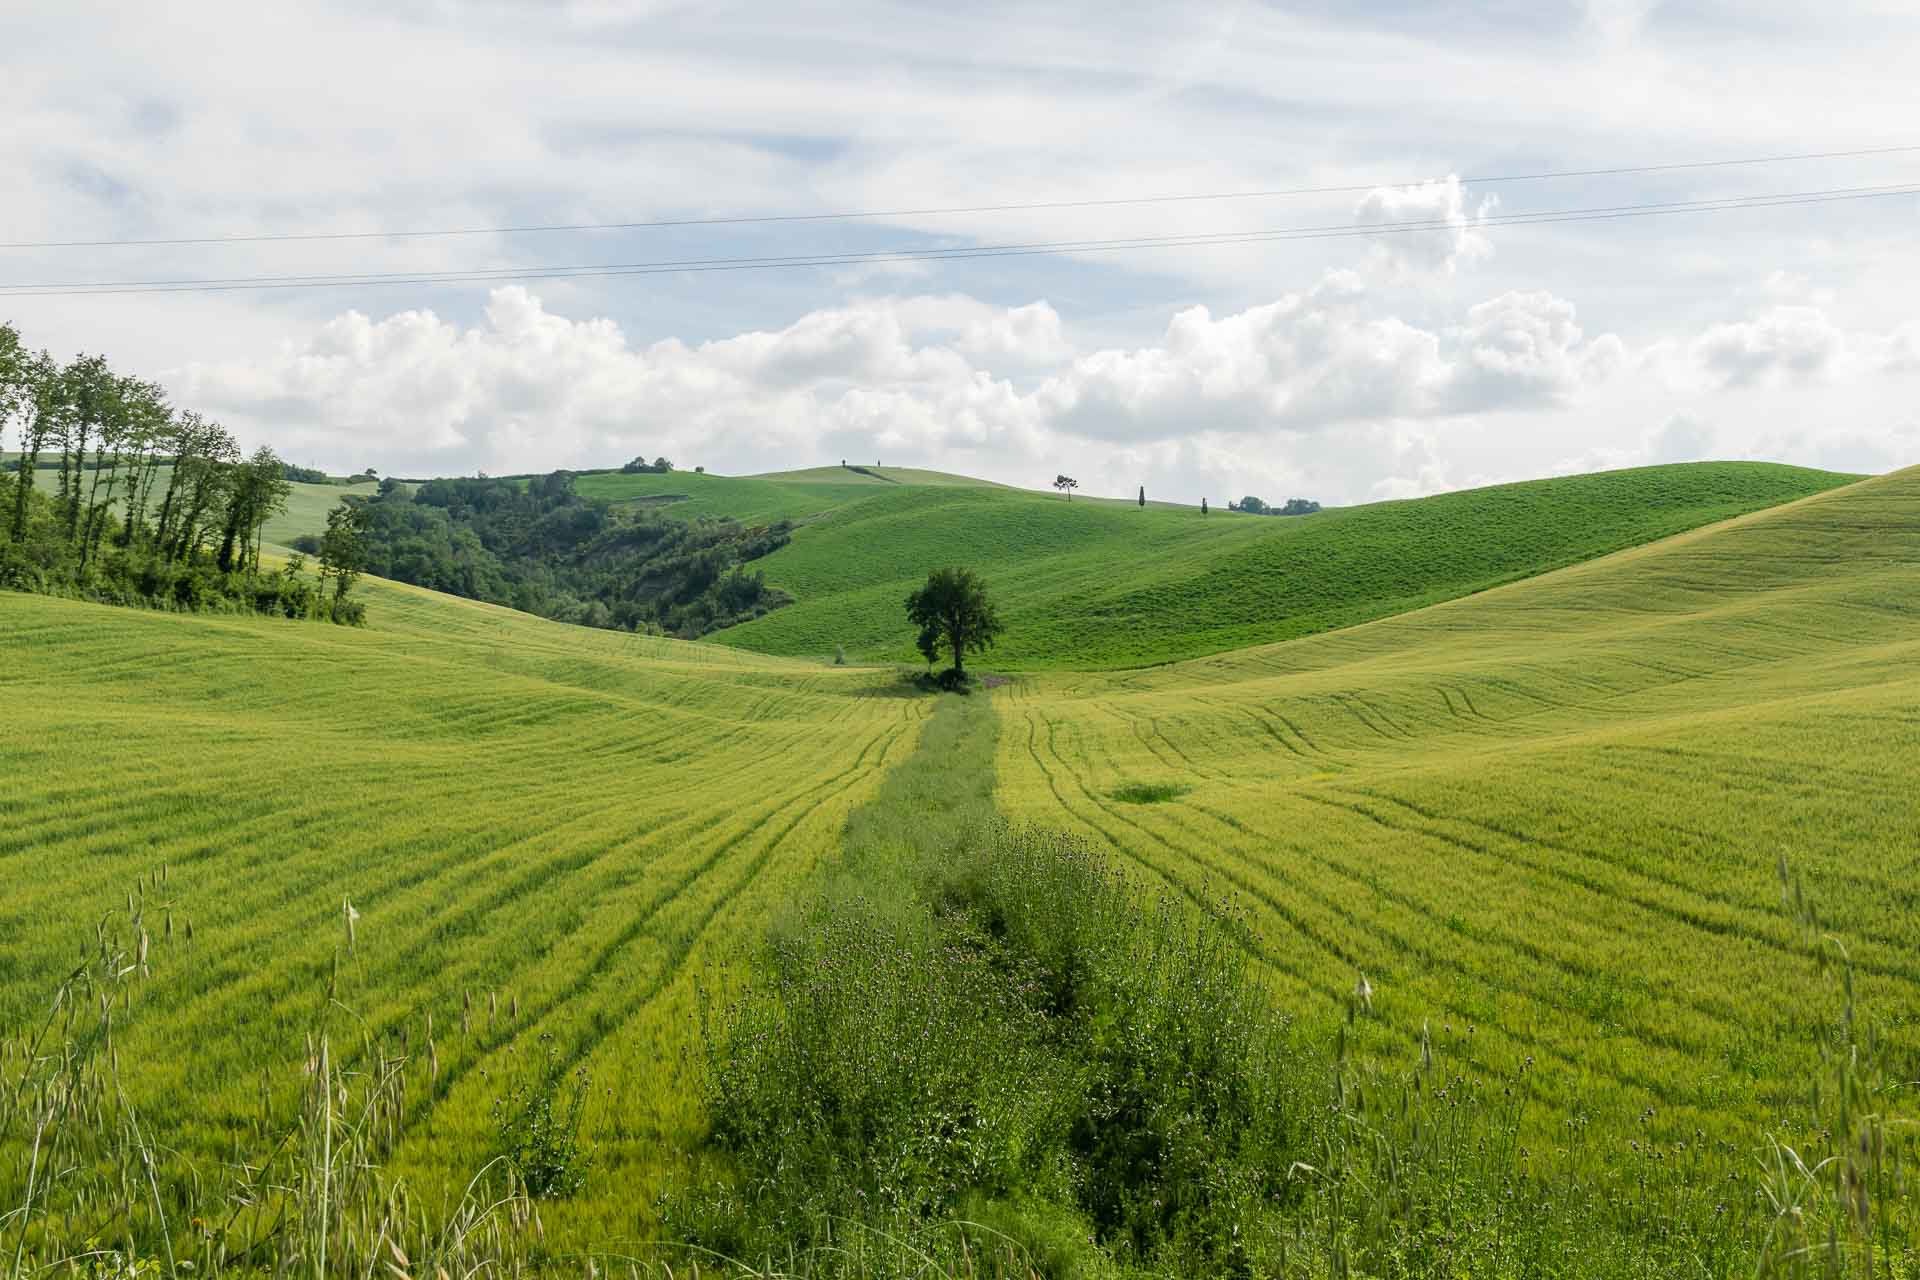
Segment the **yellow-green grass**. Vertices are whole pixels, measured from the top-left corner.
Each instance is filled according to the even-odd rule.
[[[699,984],[725,989],[733,958],[762,940],[767,920],[837,848],[846,815],[911,748],[929,703],[897,696],[880,675],[545,622],[509,611],[374,581],[365,630],[247,617],[173,615],[19,594],[0,595],[1,790],[0,1036],[37,1017],[103,913],[137,890],[154,943],[153,976],[115,1026],[115,1050],[150,1126],[191,1159],[220,1159],[249,1134],[265,1072],[286,1104],[305,1029],[316,1023],[338,955],[338,998],[376,1033],[409,1031],[417,1097],[396,1166],[436,1202],[441,1185],[462,1186],[490,1156],[489,1104],[540,1053],[543,1034],[597,1078],[589,1123],[600,1159],[589,1195],[545,1210],[550,1231],[606,1243],[632,1236],[697,1123],[690,1059]],[[345,955],[345,900],[359,910],[357,955]],[[357,1047],[357,1021],[336,1013],[335,1034]],[[431,1013],[439,1075],[432,1080],[424,1036]]]
[[[1256,952],[1282,1005],[1323,1031],[1342,1016],[1363,973],[1375,994],[1355,1033],[1361,1053],[1410,1063],[1424,1026],[1494,1078],[1532,1056],[1536,1138],[1564,1142],[1568,1117],[1591,1116],[1596,1140],[1624,1143],[1640,1131],[1756,1142],[1764,1129],[1793,1134],[1815,1080],[1815,1030],[1837,1018],[1842,1004],[1783,907],[1776,863],[1787,858],[1856,968],[1862,1008],[1887,1021],[1904,1080],[1920,1076],[1920,467],[1440,606],[1325,635],[1132,674],[1027,675],[1003,690],[998,800],[1014,816],[1092,833],[1144,879],[1205,902],[1230,893],[1250,914]]]
[[[1012,670],[1139,667],[1319,632],[1421,607],[1847,483],[1856,477],[1770,464],[1734,462],[1664,466],[1543,480],[1287,518],[1080,500],[991,487],[887,487],[796,529],[792,542],[753,566],[796,602],[714,635],[715,641],[758,651],[820,657],[842,648],[856,661],[915,661],[913,631],[901,602],[934,568],[961,564],[982,574],[1006,624],[1006,632],[980,665]]]

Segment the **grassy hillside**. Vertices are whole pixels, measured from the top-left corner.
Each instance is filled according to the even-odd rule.
[[[1526,1078],[1535,1134],[1592,1129],[1595,1142],[1751,1141],[1761,1131],[1809,1136],[1808,1084],[1822,1068],[1815,1049],[1842,1011],[1840,992],[1783,906],[1778,861],[1804,876],[1826,931],[1852,956],[1861,1003],[1893,1044],[1901,1079],[1920,1079],[1920,897],[1913,875],[1920,795],[1911,778],[1920,722],[1920,467],[1456,602],[1321,636],[1131,674],[1029,675],[1007,691],[998,767],[1001,804],[1017,817],[1086,831],[1152,883],[1211,904],[1224,892],[1249,914],[1247,939],[1284,1005],[1325,1026],[1341,1019],[1362,974],[1373,988],[1373,1012],[1349,1033],[1356,1054],[1400,1063],[1417,1058],[1423,1028],[1487,1079]]]
[[[154,944],[151,977],[113,1027],[118,1060],[136,1085],[142,1121],[196,1158],[221,1160],[259,1112],[263,1072],[290,1107],[306,1030],[331,1021],[342,1044],[404,1035],[418,1052],[408,1082],[421,1093],[397,1164],[434,1195],[469,1178],[492,1156],[488,1108],[540,1053],[542,1036],[597,1077],[591,1118],[603,1195],[545,1209],[548,1229],[611,1241],[635,1230],[635,1211],[690,1140],[692,1079],[672,1066],[687,1046],[699,984],[724,990],[727,962],[834,848],[846,815],[912,745],[927,704],[893,696],[876,673],[807,666],[722,649],[547,623],[507,610],[372,582],[366,630],[266,619],[164,614],[7,593],[0,601],[0,679],[14,732],[0,733],[5,820],[0,823],[0,1042],[38,1016],[105,911],[139,901]],[[0,1203],[17,1204],[22,1168],[0,1155]],[[355,953],[345,951],[343,899],[360,911]],[[334,963],[342,1009],[326,1005]]]
[[[1236,914],[1236,934],[1317,1051],[1328,1051],[1364,974],[1373,1009],[1344,1029],[1350,1063],[1401,1068],[1420,1060],[1423,1033],[1449,1069],[1514,1090],[1524,1113],[1502,1137],[1612,1188],[1660,1159],[1669,1178],[1707,1144],[1737,1181],[1769,1132],[1816,1155],[1828,1142],[1807,1104],[1816,1043],[1838,1034],[1843,1006],[1810,941],[1781,908],[1775,862],[1786,856],[1851,958],[1863,1017],[1882,1030],[1907,1080],[1920,1079],[1920,797],[1910,777],[1920,723],[1920,469],[1843,488],[1462,599],[1363,625],[1145,671],[1027,674],[981,703],[1000,718],[994,772],[999,808],[1016,818],[1069,827],[1123,859],[1140,885]],[[375,1046],[406,1061],[407,1113],[395,1122],[393,1165],[433,1202],[459,1188],[494,1152],[488,1109],[549,1047],[594,1077],[586,1127],[599,1155],[580,1196],[542,1206],[543,1232],[561,1254],[577,1244],[623,1248],[652,1229],[651,1195],[685,1173],[703,1119],[696,1100],[699,993],[733,989],[736,958],[768,934],[841,847],[844,823],[914,748],[931,703],[878,673],[540,622],[523,614],[373,582],[366,630],[240,617],[179,616],[12,594],[0,599],[0,672],[10,722],[31,730],[0,735],[0,1063],[16,1064],[51,990],[113,912],[137,912],[152,940],[151,973],[115,1008],[112,1041],[143,1123],[206,1170],[248,1138],[266,1105],[290,1115],[303,1095],[304,1032],[328,1025],[340,1046]],[[1480,531],[1482,562],[1516,548],[1597,546],[1598,531],[1644,531],[1655,483],[1631,473],[1372,510],[1439,521],[1428,536]],[[1821,478],[1767,468],[1664,469],[1651,478],[1678,486],[1663,518],[1693,520],[1708,501],[1737,504]],[[1346,524],[1349,571],[1403,600],[1403,558],[1454,563],[1403,525]],[[1211,520],[1199,537],[1303,540],[1319,518]],[[17,1203],[26,1142],[0,1144],[0,1203]],[[1579,512],[1595,542],[1550,537],[1554,515]]]
[[[988,664],[1005,669],[1136,667],[1323,631],[1435,603],[1833,487],[1854,477],[1763,463],[1713,463],[1657,467],[1531,482],[1289,518],[1078,501],[1001,488],[901,486],[828,511],[796,532],[792,544],[759,563],[770,583],[795,595],[797,603],[713,637],[723,643],[768,653],[821,656],[843,644],[855,660],[917,661],[900,603],[930,569],[952,563],[973,567],[988,580],[1008,629]]]
[[[740,477],[711,475],[677,471],[667,474],[605,472],[579,476],[576,487],[585,496],[656,507],[675,517],[728,516],[751,523],[782,519],[805,520],[846,506],[897,486],[984,487],[986,483],[936,472],[906,469],[820,467],[810,469]]]

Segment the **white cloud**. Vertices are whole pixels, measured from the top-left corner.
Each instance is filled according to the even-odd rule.
[[[1843,329],[1820,307],[1801,305],[1774,306],[1744,320],[1712,326],[1691,343],[1690,354],[1697,367],[1719,385],[1772,387],[1792,383],[1825,384],[1837,379],[1877,373],[1899,373],[1920,370],[1920,326],[1910,322],[1884,332],[1850,332]]]
[[[1742,386],[1787,379],[1818,380],[1833,370],[1847,346],[1845,336],[1818,307],[1784,305],[1771,308],[1751,319],[1713,326],[1693,342],[1692,353],[1699,365],[1725,385]]]
[[[723,471],[758,471],[843,457],[884,457],[1005,473],[1062,455],[1097,456],[1120,477],[1156,461],[1183,469],[1182,484],[1233,487],[1237,473],[1331,497],[1435,491],[1453,482],[1436,425],[1463,415],[1556,408],[1604,373],[1611,340],[1585,341],[1570,304],[1549,294],[1505,295],[1468,309],[1461,324],[1429,330],[1390,314],[1356,274],[1331,271],[1313,288],[1225,317],[1196,306],[1175,313],[1157,345],[1073,354],[1057,312],[1044,301],[999,308],[959,294],[874,299],[808,313],[786,326],[706,341],[635,343],[611,319],[567,319],[522,287],[496,289],[479,324],[464,327],[429,311],[403,311],[382,319],[347,311],[262,359],[191,363],[166,375],[176,395],[302,461],[415,474],[607,465],[643,451]]]
[[[1376,261],[1398,271],[1411,273],[1434,272],[1451,275],[1459,268],[1491,256],[1494,246],[1477,225],[1497,205],[1497,197],[1486,197],[1470,214],[1466,194],[1457,176],[1449,175],[1447,179],[1406,186],[1374,188],[1356,206],[1355,221],[1365,225],[1423,229],[1383,230],[1372,247]]]

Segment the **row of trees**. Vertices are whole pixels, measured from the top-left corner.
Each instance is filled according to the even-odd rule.
[[[1289,499],[1284,505],[1276,506],[1268,504],[1256,496],[1250,495],[1242,498],[1238,503],[1229,502],[1229,509],[1258,515],[1295,516],[1311,514],[1319,511],[1321,507],[1317,501],[1298,498]]]
[[[1288,500],[1283,506],[1271,506],[1256,496],[1249,495],[1238,502],[1229,501],[1228,510],[1261,515],[1294,516],[1311,514],[1322,509],[1317,501],[1297,498]],[[1058,474],[1053,484],[1070,502],[1073,490],[1079,486],[1077,480],[1064,474]],[[1143,484],[1138,490],[1137,505],[1143,510],[1148,502]],[[1208,511],[1207,501],[1203,498],[1200,508],[1203,515]]]
[[[228,430],[193,410],[175,410],[159,385],[113,370],[102,356],[82,354],[64,365],[46,351],[30,351],[11,325],[0,325],[0,449],[13,427],[20,453],[0,482],[0,584],[22,589],[65,590],[95,598],[130,602],[136,597],[194,608],[229,606],[347,621],[360,621],[359,606],[346,598],[358,573],[353,516],[342,517],[323,559],[320,589],[284,572],[263,576],[260,563],[264,526],[285,508],[292,489],[285,464],[267,447],[246,456]]]

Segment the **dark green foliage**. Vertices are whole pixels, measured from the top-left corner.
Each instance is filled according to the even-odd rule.
[[[296,574],[262,574],[260,559],[264,527],[286,508],[291,488],[284,463],[264,447],[243,462],[232,435],[191,411],[174,411],[156,385],[114,373],[103,357],[82,355],[63,366],[45,352],[28,356],[10,327],[0,326],[0,428],[19,422],[23,463],[0,497],[0,585],[101,601],[176,609],[247,610],[290,617],[331,616],[341,621],[360,621],[361,606],[345,599],[346,578],[322,611],[320,594]],[[57,482],[51,494],[40,491],[42,456],[57,453]]]
[[[943,650],[952,655],[952,686],[957,688],[965,684],[964,659],[966,652],[980,652],[990,648],[1004,628],[980,578],[970,569],[948,568],[932,571],[924,585],[907,597],[905,604],[908,619],[918,630],[916,645],[931,666]]]
[[[1319,501],[1297,498],[1291,498],[1281,508],[1270,513],[1285,516],[1294,516],[1311,514],[1319,511],[1321,507]]]
[[[283,463],[281,469],[283,478],[290,482],[316,484],[332,484],[331,477],[319,469],[295,465],[290,463]]]
[[[1183,784],[1167,782],[1142,783],[1131,782],[1120,785],[1109,792],[1112,797],[1127,803],[1144,804],[1161,803],[1184,794],[1191,789]]]
[[[1265,514],[1268,510],[1267,504],[1261,499],[1256,496],[1249,495],[1241,499],[1237,505],[1232,503],[1229,504],[1230,508],[1253,514]]]
[[[648,463],[643,456],[638,456],[619,468],[622,474],[669,474],[674,470],[671,462],[663,457],[656,458],[652,463]]]
[[[591,1080],[584,1068],[569,1072],[548,1035],[540,1036],[548,1051],[530,1075],[512,1084],[507,1094],[494,1102],[492,1112],[498,1154],[521,1187],[533,1198],[549,1199],[567,1197],[582,1189],[593,1160],[591,1150],[581,1139],[582,1118]]]
[[[1076,837],[1008,827],[992,819],[987,789],[933,798],[956,777],[991,775],[992,709],[979,700],[945,704],[915,756],[849,826],[847,863],[817,904],[775,941],[767,985],[706,1022],[714,1139],[740,1174],[731,1186],[669,1206],[670,1217],[708,1246],[743,1257],[821,1242],[838,1219],[903,1229],[959,1214],[1019,1217],[1030,1237],[1093,1238],[1100,1253],[1166,1274],[1248,1273],[1250,1227],[1285,1196],[1286,1169],[1303,1153],[1306,1131],[1292,1049],[1236,945],[1180,905],[1144,902],[1110,863]]]
[[[431,480],[413,489],[384,483],[378,499],[366,505],[368,572],[569,622],[633,630],[655,630],[691,638],[722,626],[760,616],[788,599],[743,565],[787,543],[791,524],[745,525],[729,520],[676,521],[579,495],[573,473],[561,471],[525,480],[473,478]]]

